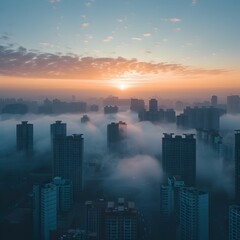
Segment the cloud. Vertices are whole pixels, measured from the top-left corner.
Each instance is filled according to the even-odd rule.
[[[113,40],[113,36],[107,36],[104,40],[103,38],[103,42],[109,42]]]
[[[192,0],[192,5],[196,5],[197,4],[197,0]]]
[[[89,0],[85,2],[85,6],[87,7],[91,7],[94,1],[95,0]]]
[[[85,22],[81,24],[81,27],[84,28],[88,28],[90,24],[88,23],[90,22]]]
[[[135,37],[130,38],[134,41],[141,41],[142,39],[143,38]]]
[[[9,76],[44,78],[75,79],[84,80],[109,79],[118,77],[131,72],[140,75],[155,75],[156,77],[160,76],[164,73],[172,73],[182,76],[191,75],[212,75],[221,74],[227,71],[220,69],[204,69],[187,66],[180,64],[161,62],[157,63],[151,62],[144,62],[137,59],[127,59],[122,57],[112,58],[108,58],[80,57],[79,55],[68,53],[70,54],[39,52],[32,50],[30,51],[23,47],[15,49],[5,46],[0,46],[0,75]],[[105,40],[111,40],[110,36]]]
[[[62,0],[47,0],[51,3],[57,3],[61,1]]]
[[[143,36],[146,37],[150,37],[151,35],[151,33],[144,33]]]
[[[167,22],[178,23],[182,21],[181,19],[177,18],[165,18],[160,20],[163,20],[161,21]]]

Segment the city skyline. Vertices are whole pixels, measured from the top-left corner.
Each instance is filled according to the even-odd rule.
[[[123,96],[147,96],[159,94],[166,96],[195,96],[204,90],[205,94],[215,93],[221,95],[235,93],[239,85],[239,59],[238,41],[240,34],[238,28],[240,3],[235,0],[228,1],[186,0],[159,1],[155,0],[147,1],[128,0],[115,2],[107,0],[88,0],[84,1],[70,0],[44,0],[34,1],[24,0],[20,2],[3,0],[0,12],[0,72],[1,94],[11,93],[19,95],[40,93],[49,94],[53,93],[63,95],[74,93],[92,96],[102,96],[108,94],[117,94]]]

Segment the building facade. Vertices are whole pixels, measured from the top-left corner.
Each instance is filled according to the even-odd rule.
[[[162,141],[162,165],[164,173],[165,173],[166,177],[176,176],[180,176],[184,182],[186,186],[195,186],[196,180],[196,140],[193,134],[186,134],[183,136],[176,135],[175,137],[171,134],[164,134]]]

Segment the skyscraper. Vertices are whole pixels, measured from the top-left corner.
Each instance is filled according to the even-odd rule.
[[[211,97],[211,106],[216,107],[218,103],[218,97],[214,95]]]
[[[144,105],[144,100],[140,99],[134,99],[136,98],[132,99],[131,98],[130,109],[131,111],[138,112],[143,111],[145,106],[144,107],[145,103]]]
[[[160,190],[160,210],[161,220],[165,222],[166,221],[168,221],[170,217],[172,217],[174,215],[178,215],[179,213],[179,207],[180,195],[179,193],[180,189],[184,187],[184,181],[183,181],[178,177],[173,176],[168,178],[168,185],[161,185]]]
[[[72,185],[71,181],[64,179],[60,177],[55,177],[53,180],[52,184],[54,184],[57,188],[57,211],[61,213],[65,213],[71,210],[71,209],[73,205],[73,192]]]
[[[227,99],[227,113],[232,114],[238,114],[240,111],[240,97],[237,95],[231,95],[233,96],[228,96]]]
[[[163,170],[166,176],[167,177],[176,176],[180,176],[187,186],[195,186],[196,178],[196,140],[193,134],[184,134],[184,137],[177,135],[173,138],[173,134],[164,134],[162,141],[162,164]]]
[[[237,130],[235,134],[235,195],[236,203],[239,204],[240,204],[240,130]]]
[[[158,103],[157,99],[150,99],[149,102],[149,111],[152,112],[157,112],[158,110]]]
[[[49,239],[50,232],[56,230],[57,226],[57,188],[54,184],[50,183],[42,185],[34,185],[33,188],[33,239],[36,240],[49,240],[50,238]]]
[[[60,120],[57,121],[54,123],[50,125],[51,141],[53,144],[53,138],[57,137],[58,136],[66,136],[67,132],[67,127],[66,123],[62,123],[62,121],[58,121]]]
[[[21,124],[17,124],[16,129],[17,146],[17,150],[25,152],[27,154],[32,154],[33,150],[33,124],[29,124],[28,121],[22,121],[22,123]]]
[[[53,177],[58,176],[67,179],[71,181],[73,185],[73,191],[74,197],[78,197],[82,191],[83,187],[83,178],[82,174],[83,168],[83,156],[84,140],[81,134],[75,134],[71,136],[59,136],[53,139]]]
[[[126,145],[124,141],[126,139],[127,129],[127,124],[124,122],[120,121],[117,123],[112,122],[112,123],[107,125],[107,142],[108,148],[110,151],[119,152],[123,152],[126,147]]]
[[[86,232],[87,236],[91,235],[95,235],[96,236],[96,240],[104,240],[105,228],[105,211],[107,204],[107,203],[104,199],[100,199],[96,201],[86,201],[85,204],[85,215],[86,213],[85,224]]]
[[[138,216],[137,211],[135,207],[135,203],[133,202],[125,202],[124,198],[119,198],[117,203],[112,202],[108,202],[107,207],[105,213],[105,236],[104,240],[111,240],[115,239],[122,240],[138,240]]]
[[[201,191],[191,187],[192,188],[182,188],[180,191],[180,240],[209,240],[209,204],[208,193]]]
[[[229,207],[229,240],[239,240],[240,238],[240,206],[234,205],[233,205]]]

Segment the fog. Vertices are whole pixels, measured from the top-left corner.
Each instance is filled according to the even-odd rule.
[[[68,114],[54,116],[42,115],[30,115],[14,116],[2,115],[0,123],[0,139],[2,144],[0,146],[0,170],[22,170],[33,169],[43,165],[51,167],[50,130],[50,124],[58,120],[67,123],[67,134],[83,134],[84,138],[84,163],[95,162],[101,165],[101,170],[106,172],[107,179],[104,184],[109,181],[141,190],[150,182],[155,182],[159,183],[162,179],[161,159],[162,141],[163,133],[173,133],[177,134],[188,133],[196,133],[192,130],[184,131],[176,128],[175,124],[161,124],[157,125],[150,122],[138,122],[137,114],[129,112],[124,112],[113,115],[105,115],[101,113],[92,113],[88,114],[91,121],[87,123],[81,123],[81,119],[82,115],[74,114],[76,115]],[[197,179],[203,187],[222,189],[231,195],[233,191],[233,164],[231,163],[226,167],[223,162],[223,159],[219,159],[211,149],[197,142]],[[127,123],[127,129],[126,152],[125,156],[118,156],[108,153],[107,148],[107,124],[121,120]],[[16,125],[25,119],[34,125],[34,160],[28,161],[20,154],[15,151],[16,145]],[[226,139],[233,138],[233,130],[239,128],[240,122],[240,115],[234,116],[225,115],[221,119],[221,128]],[[86,172],[85,176],[88,177]]]

